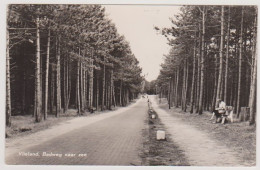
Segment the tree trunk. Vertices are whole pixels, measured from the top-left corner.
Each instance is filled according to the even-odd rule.
[[[176,82],[176,87],[175,92],[176,90],[175,95],[176,93],[175,102],[175,106],[178,107],[179,106],[178,103],[178,93],[179,79],[179,68],[177,68],[177,74],[176,72],[177,77]]]
[[[99,104],[99,84],[98,73],[95,75],[97,75],[96,80],[96,89],[97,87],[96,94],[96,110],[98,110]]]
[[[203,6],[202,17],[202,37],[201,52],[201,77],[200,84],[199,105],[199,114],[202,114],[203,110],[202,111],[203,107],[203,96],[204,80],[204,70],[205,72],[204,67],[204,45],[205,29],[205,6]]]
[[[200,90],[200,86],[201,74],[200,76],[201,70],[201,45],[202,47],[201,39],[202,35],[201,34],[201,24],[199,24],[199,53],[198,58],[197,77],[197,90],[196,95],[197,93],[196,100],[196,113],[200,112],[199,111],[199,106]]]
[[[78,115],[82,114],[81,113],[80,97],[80,60],[78,60],[77,63],[77,83],[76,90],[77,94],[76,97],[77,95],[77,99],[76,102],[77,100],[77,105]]]
[[[223,100],[224,95],[223,97],[224,93],[224,76],[222,76],[221,86],[220,91],[220,99],[222,99]],[[222,74],[224,74],[223,71],[222,69]],[[225,100],[225,102],[226,102],[226,101]]]
[[[68,92],[67,105],[67,109],[66,107],[67,111],[69,106],[70,101],[71,89],[71,79],[70,64],[70,60],[68,60],[67,73],[68,78],[67,76],[68,82],[67,81],[68,85],[67,88],[68,86]]]
[[[125,90],[123,86],[122,89],[122,106],[125,106]]]
[[[196,65],[196,41],[194,41],[194,45],[193,60],[193,69],[192,82],[191,97],[191,102],[190,100],[191,107],[190,111],[191,115],[193,113],[194,99],[195,84],[195,79]]]
[[[67,88],[67,77],[66,72],[67,74],[67,67],[66,60],[64,57],[63,64],[63,102],[64,106],[63,104],[64,109],[64,113],[68,112],[67,111],[66,107],[67,108],[66,104],[67,106],[67,91],[68,93]]]
[[[220,56],[219,65],[219,72],[218,79],[217,92],[216,99],[222,99],[221,98],[221,94],[220,96],[221,92],[220,93],[221,89],[221,86],[223,70],[223,51],[224,35],[224,6],[222,6],[221,9],[221,38],[220,43],[219,58]],[[216,100],[216,106],[218,101]]]
[[[174,88],[175,90],[175,84],[174,80],[175,82],[175,77],[174,76],[176,75],[172,74],[171,79],[172,83],[171,88],[171,107],[175,106],[174,105],[174,97],[175,93],[174,95],[175,91]],[[157,86],[156,88],[156,96],[157,94]]]
[[[216,104],[217,88],[218,74],[218,68],[217,70],[218,63],[217,54],[216,53],[214,54],[215,58],[215,74],[214,78],[216,79],[214,79],[213,90],[214,88],[213,93],[212,108],[212,112],[215,108]]]
[[[231,76],[230,90],[230,96],[229,101],[229,105],[232,105],[233,107],[235,106],[231,104],[233,104],[234,95],[234,91],[233,93],[234,85],[233,87],[234,83],[234,78],[235,77]],[[232,76],[232,73],[231,74]]]
[[[22,93],[22,111],[21,109],[22,113],[21,111],[22,114],[26,114],[26,109],[27,105],[26,100],[27,93],[26,92],[26,85],[27,87],[26,80],[26,76],[27,76],[25,71],[23,71],[23,78]]]
[[[172,89],[171,87],[172,95],[172,99],[171,106],[175,106],[175,99],[176,93],[175,95],[175,90],[176,86],[175,88],[176,84],[176,69],[175,69],[173,74],[172,75]],[[157,88],[158,88],[156,84],[156,95],[158,94],[158,89]]]
[[[227,98],[228,82],[228,76],[229,60],[229,44],[230,28],[230,7],[229,5],[228,14],[228,19],[227,34],[227,40],[226,47],[227,45],[226,50],[226,60],[225,75],[225,85],[224,89],[225,87],[224,94],[224,101],[227,102]]]
[[[103,70],[103,78],[102,91],[102,106],[101,110],[103,111],[104,110],[105,100],[105,90],[106,84],[105,83],[106,79],[105,76],[106,76],[105,72],[106,68],[105,69],[105,65],[104,63]]]
[[[64,113],[66,113],[68,109],[69,97],[69,86],[68,88],[69,84],[69,73],[68,69],[69,70],[68,66],[69,60],[68,62],[68,58],[67,56],[67,61],[64,60]]]
[[[117,104],[116,102],[115,91],[114,82],[113,85],[113,90],[112,88],[113,92],[113,104],[115,108]]]
[[[187,98],[188,84],[188,79],[189,71],[189,67],[187,59],[186,60],[186,73],[185,84],[184,99],[184,112],[186,112],[187,106]]]
[[[110,85],[110,98],[109,96],[110,103],[109,101],[110,105],[110,108],[108,109],[112,109],[111,106],[112,108],[113,98],[113,80],[114,82],[113,78],[114,80],[113,75],[113,68],[111,69],[110,80],[111,80]]]
[[[234,107],[234,113],[237,113],[237,93],[238,83],[237,85],[238,80],[238,76],[237,71],[233,72],[233,79],[234,79],[232,87],[233,87],[233,95],[234,93],[233,98],[233,104],[232,104]],[[237,65],[235,65],[235,66],[235,70],[239,70],[238,69]],[[238,54],[239,56],[238,52],[235,52],[237,53],[235,55],[238,59]],[[237,46],[236,51],[237,51],[238,51],[238,47]]]
[[[239,117],[240,109],[240,104],[241,90],[241,86],[242,70],[242,58],[243,42],[243,28],[244,12],[244,7],[242,7],[241,23],[241,27],[239,41],[239,65],[238,78],[238,82],[237,97],[237,110],[236,108],[237,113],[237,117]]]
[[[258,57],[256,57],[254,63],[253,79],[252,81],[249,100],[250,114],[250,124],[254,124],[255,122],[255,109],[256,93],[256,79],[257,75],[256,77],[257,71],[257,58]],[[256,55],[257,56],[257,50],[255,53],[255,57]]]
[[[169,109],[171,109],[171,77],[169,80],[168,94],[168,101]]]
[[[211,94],[212,96],[212,91],[211,87],[212,81],[211,71],[209,69],[206,73],[206,83],[207,81],[206,85],[207,83],[206,88],[206,93],[205,104],[205,108],[206,106],[205,110],[210,111],[211,99],[212,99]],[[210,67],[210,60],[207,56],[207,62],[207,66]],[[210,55],[209,54],[207,51],[207,55],[208,56]]]
[[[57,42],[57,52],[56,57],[57,63],[56,78],[56,115],[54,116],[59,117],[61,110],[61,89],[60,78],[61,80],[60,73],[60,38],[58,35]]]
[[[85,112],[86,106],[86,76],[87,78],[86,73],[85,63],[84,61],[83,68],[83,107]]]
[[[184,98],[185,94],[185,89],[186,75],[186,59],[184,60],[183,69],[183,76],[181,90],[182,88],[181,101],[181,105],[183,111],[184,109],[184,100],[185,96]]]
[[[54,74],[55,69],[54,71],[54,65],[51,65],[51,80],[50,95],[50,113],[53,114],[54,106],[54,99],[55,101],[54,96],[54,90],[55,86],[54,88],[55,84],[54,86],[55,82],[54,83],[55,79],[55,74],[54,76],[55,72]]]
[[[119,101],[119,105],[122,106],[122,80],[120,80],[120,88]]]
[[[88,70],[86,67],[85,72],[85,81],[84,79],[85,83],[85,107],[87,110],[88,106],[87,102],[88,100]]]
[[[186,86],[185,88],[186,76],[186,60],[185,58],[183,65],[183,74],[182,83],[181,90],[182,88],[181,101],[181,105],[183,111],[184,109],[184,102],[185,94],[185,90]]]
[[[36,88],[35,101],[36,101],[35,104],[36,104],[35,109],[35,120],[36,122],[40,122],[41,120],[41,110],[42,112],[41,103],[41,83],[40,62],[40,37],[39,22],[39,18],[37,18],[36,23],[37,28],[36,31],[36,75],[35,80],[36,84],[35,90]]]
[[[174,106],[176,106],[176,102],[177,94],[175,93],[177,93],[176,89],[177,83],[177,75],[178,77],[177,73],[177,69],[174,69],[174,88],[173,89],[174,93],[173,98],[174,102],[173,100]],[[160,95],[161,93],[160,99],[160,103],[161,101],[161,100],[163,93],[162,87],[160,87]]]
[[[91,60],[91,64],[89,76],[89,106],[87,107],[92,108],[93,108],[93,60]]]
[[[7,27],[6,36],[7,37],[6,44],[7,44],[6,51],[6,126],[11,126],[11,95],[10,78],[10,58],[9,49],[10,51],[9,42],[10,42],[9,37],[9,31]]]
[[[250,124],[254,124],[255,122],[255,113],[256,89],[256,85],[257,79],[256,81],[257,75],[256,77],[257,71],[257,43],[256,39],[257,35],[257,15],[255,16],[254,29],[253,46],[253,56],[254,60],[253,71],[251,84],[250,89],[249,103],[250,113],[250,121],[249,119]]]
[[[43,78],[42,77],[43,73],[42,69],[43,71],[42,66],[43,68],[42,64],[43,66],[42,62],[43,64],[43,59],[44,58],[40,57],[40,101],[41,115],[41,121],[43,116],[42,114],[44,113],[43,102],[44,101],[43,96],[43,87],[42,89],[43,82]]]
[[[113,104],[112,104],[115,108],[116,104],[115,97],[114,82],[114,70],[112,70],[112,71],[111,75],[112,73],[111,78],[112,76],[111,83],[111,92],[112,92],[111,96],[112,100],[111,98]]]
[[[83,80],[84,74],[83,76],[84,73],[83,68],[83,64],[81,59],[80,66],[80,96],[81,108],[81,112],[84,112],[84,94],[85,96],[84,89],[84,85]]]
[[[48,81],[49,77],[48,79],[49,73],[49,64],[50,48],[50,28],[48,31],[47,49],[46,60],[46,68],[45,73],[46,71],[45,76],[46,74],[45,79],[45,99],[44,114],[44,120],[48,119],[47,118],[48,106],[48,83],[49,83]]]
[[[127,95],[126,96],[126,102],[128,105],[129,101],[129,89],[127,87],[126,92]]]
[[[109,98],[110,94],[109,95],[110,91],[109,88],[110,90],[110,83],[109,78],[110,80],[108,69],[107,70],[108,75],[107,73],[106,84],[106,89],[105,87],[106,91],[105,95],[106,93],[105,101],[106,105],[105,103],[107,109],[110,109],[109,106],[110,105],[109,100],[110,102]]]

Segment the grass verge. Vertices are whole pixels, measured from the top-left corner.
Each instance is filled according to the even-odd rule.
[[[38,123],[35,122],[35,118],[31,115],[16,116],[12,116],[12,122],[11,127],[6,127],[5,131],[7,135],[5,135],[8,140],[12,140],[14,138],[23,136],[38,132],[47,129],[52,126],[57,125],[65,121],[71,120],[72,119],[76,117],[78,117],[76,109],[70,109],[65,113],[67,114],[61,114],[57,119],[53,114],[49,114],[47,119],[42,121]],[[92,114],[88,112],[83,113],[79,116],[94,116],[96,115],[105,113],[116,110],[124,107],[112,107],[112,109],[110,110],[106,110],[102,111],[100,110],[96,111]],[[128,106],[135,103],[137,99],[131,101],[126,105]]]
[[[70,108],[66,114],[61,114],[59,118],[57,118],[53,115],[48,115],[48,118],[45,120],[40,121],[42,122],[37,123],[35,122],[35,118],[30,115],[18,116],[12,116],[12,123],[11,127],[6,127],[6,138],[14,138],[19,136],[23,136],[43,130],[44,130],[50,127],[71,119],[72,119],[77,116],[77,114],[76,110],[71,109]]]
[[[154,110],[149,110],[148,113],[148,117],[145,122],[145,125],[146,123],[148,129],[143,130],[143,150],[140,156],[141,156],[142,160],[142,165],[149,166],[189,166],[189,164],[182,150],[169,138],[170,134],[167,131],[165,127],[162,123],[157,114]],[[166,131],[166,140],[162,140],[158,141],[156,138],[156,131],[158,130],[162,130]],[[152,114],[155,114],[156,119],[152,119]]]

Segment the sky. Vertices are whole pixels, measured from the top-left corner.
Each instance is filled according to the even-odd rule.
[[[160,28],[167,27],[171,27],[171,21],[168,19],[174,17],[174,15],[179,13],[180,6],[175,6],[145,5],[104,5],[106,11],[107,17],[111,19],[116,26],[119,34],[124,35],[126,39],[130,44],[131,49],[134,54],[138,60],[141,68],[142,66],[142,73],[148,81],[155,80],[159,74],[160,70],[160,64],[163,63],[163,55],[168,53],[170,47],[167,43],[167,39],[163,36],[157,33],[153,26],[157,26]]]

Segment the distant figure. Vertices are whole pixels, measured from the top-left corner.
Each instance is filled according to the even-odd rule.
[[[215,117],[213,116],[216,116],[216,118],[215,122],[212,123],[216,123],[218,122],[220,117],[222,117],[223,114],[225,114],[226,110],[225,111],[226,106],[225,102],[220,99],[217,99],[218,104],[217,105],[214,111],[213,112],[212,116],[210,120],[211,120]]]
[[[149,99],[147,100],[148,104],[148,108],[150,109],[150,106],[151,104]]]

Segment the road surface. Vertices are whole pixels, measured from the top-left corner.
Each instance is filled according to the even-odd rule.
[[[80,117],[67,122],[61,125],[26,137],[6,144],[6,164],[33,165],[141,165],[141,159],[139,156],[140,149],[142,148],[142,131],[145,127],[144,121],[147,113],[147,100],[142,98],[135,103],[126,108],[111,112],[90,117]]]

